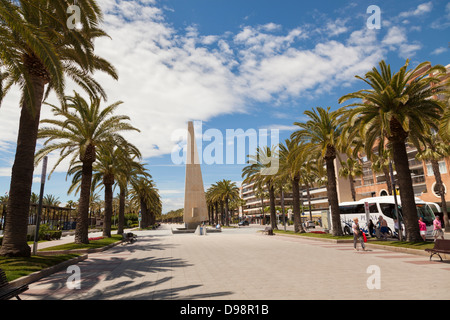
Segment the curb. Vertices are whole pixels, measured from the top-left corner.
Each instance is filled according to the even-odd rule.
[[[419,249],[404,248],[398,247],[375,244],[366,243],[366,247],[370,247],[382,249],[388,251],[400,252],[410,254],[412,254],[424,256],[430,256],[430,252],[426,252],[425,250]],[[441,256],[443,260],[450,260],[450,256],[446,254],[442,253],[440,253],[440,257]]]
[[[16,286],[28,285],[50,275],[59,271],[71,265],[76,264],[83,260],[87,259],[88,255],[86,254],[81,256],[80,256],[60,263],[51,267],[43,269],[26,276],[21,277],[10,282],[9,281],[9,285]]]
[[[87,259],[88,257],[88,253],[92,253],[101,252],[109,249],[124,242],[124,240],[121,240],[104,247],[95,249],[64,250],[50,251],[38,251],[37,255],[46,256],[50,256],[55,255],[72,253],[77,254],[81,254],[81,256],[77,257],[71,259],[33,273],[26,276],[21,277],[10,282],[9,281],[9,285],[16,286],[28,285],[52,274],[58,272],[71,265],[76,264]]]

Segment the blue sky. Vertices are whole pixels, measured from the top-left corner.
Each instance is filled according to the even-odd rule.
[[[184,189],[184,166],[175,164],[172,158],[174,147],[181,144],[174,137],[187,128],[187,120],[201,121],[201,131],[198,136],[205,149],[213,142],[207,140],[211,133],[226,135],[226,130],[279,130],[279,141],[287,139],[294,129],[293,122],[304,120],[303,111],[317,106],[338,108],[337,99],[347,93],[364,88],[362,81],[354,79],[354,75],[363,75],[383,58],[397,71],[409,57],[411,68],[423,61],[445,65],[449,64],[450,3],[446,1],[366,1],[350,2],[346,1],[176,0],[98,0],[106,15],[103,27],[112,38],[99,40],[96,47],[98,54],[112,62],[118,70],[120,79],[116,82],[100,74],[96,77],[103,85],[109,97],[107,102],[124,101],[118,112],[129,115],[133,124],[140,129],[142,133],[125,135],[143,151],[145,162],[162,196],[164,212],[183,207]],[[0,110],[0,194],[5,194],[9,188],[10,171],[13,162],[19,115],[19,90],[9,92]],[[241,182],[242,163],[208,164],[202,163],[205,188],[222,178]],[[63,203],[70,199],[77,200],[77,195],[67,195],[68,182],[64,180],[67,164],[62,163],[46,183],[45,193],[57,195]],[[377,5],[381,11],[381,29],[369,29],[366,23],[371,14],[366,11],[370,5]],[[41,167],[35,169],[33,191],[38,193]],[[51,114],[48,108],[43,110],[41,118],[50,118]],[[80,89],[69,83],[67,92]],[[55,163],[56,154],[49,159],[50,167]],[[49,102],[56,102],[55,96],[49,96]]]

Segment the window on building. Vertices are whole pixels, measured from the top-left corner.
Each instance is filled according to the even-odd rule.
[[[439,166],[440,173],[443,174],[448,173],[446,164],[444,160],[438,162]],[[431,163],[427,163],[426,165],[427,169],[427,175],[430,176],[434,176],[434,175]]]

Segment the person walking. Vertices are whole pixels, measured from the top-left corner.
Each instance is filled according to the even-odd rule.
[[[442,229],[442,224],[438,215],[437,216],[436,214],[435,219],[433,222],[433,234],[432,232],[435,242],[438,237],[441,237],[441,239],[444,239],[444,233]]]
[[[375,226],[371,218],[369,221],[368,228],[371,239],[372,238],[374,237],[374,228]]]
[[[382,240],[387,240],[388,231],[387,222],[380,214],[378,221],[379,224],[381,237],[384,239]]]
[[[358,218],[355,217],[353,220],[352,228],[354,237],[354,248],[357,252],[358,251],[357,246],[357,240],[359,239],[363,251],[365,251],[365,247],[362,235],[362,231],[360,229],[358,221]]]
[[[427,229],[426,225],[423,221],[423,219],[421,216],[419,219],[419,228],[420,234],[424,242],[425,240],[426,242],[426,233]]]

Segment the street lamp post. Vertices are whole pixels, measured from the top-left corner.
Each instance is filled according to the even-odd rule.
[[[394,198],[395,212],[395,214],[397,218],[399,237],[399,241],[402,241],[403,236],[402,233],[402,229],[401,220],[398,208],[397,198],[397,194],[396,189],[395,180],[393,172],[392,160],[389,163],[389,168],[391,177],[391,181]]]
[[[34,240],[33,249],[33,255],[36,255],[37,249],[37,244],[39,236],[39,227],[41,218],[42,208],[44,189],[45,181],[46,177],[46,173],[48,157],[46,155],[43,159],[43,164],[42,168],[41,181],[40,194],[39,198],[38,211],[36,225]]]

